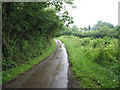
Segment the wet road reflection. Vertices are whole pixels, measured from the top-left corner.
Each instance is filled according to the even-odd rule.
[[[38,65],[31,70],[27,71],[23,76],[19,77],[13,82],[6,86],[6,87],[13,88],[67,88],[68,80],[67,71],[68,73],[68,65],[67,54],[66,49],[64,44],[59,40],[53,39],[56,41],[57,45],[57,47],[55,53],[49,57],[43,62]]]

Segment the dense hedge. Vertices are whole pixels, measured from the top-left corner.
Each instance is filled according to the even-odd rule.
[[[107,36],[111,38],[117,38],[118,40],[119,36],[120,28],[119,26],[117,26],[112,29],[107,26],[105,26],[101,27],[99,30],[91,31],[84,31],[86,32],[79,31],[75,31],[73,32],[69,27],[69,31],[67,27],[67,30],[60,33],[55,36],[58,37],[64,35],[69,35],[67,36],[72,35],[82,38],[87,37],[100,38],[102,38]]]
[[[94,31],[80,32],[76,32],[72,34],[81,38],[84,37],[89,37],[93,36],[95,38],[102,38],[106,36],[110,37],[113,38],[111,37],[118,38],[119,38],[119,33],[118,33],[120,29],[119,28],[117,25],[114,29],[110,29],[109,27],[101,27],[101,29],[99,30]]]
[[[63,20],[65,21],[65,18],[62,18],[62,16],[60,20],[60,16],[55,13],[57,13],[61,10],[63,3],[59,2],[19,2],[20,3],[14,2],[3,2],[2,5],[2,23],[3,21],[2,28],[2,41],[3,45],[2,50],[3,54],[2,55],[2,62],[3,70],[7,70],[7,69],[21,65],[23,63],[25,63],[31,59],[32,59],[39,56],[40,55],[42,55],[44,50],[48,47],[50,46],[53,35],[60,31],[61,27],[64,25]],[[68,15],[69,14],[65,15],[68,16]]]

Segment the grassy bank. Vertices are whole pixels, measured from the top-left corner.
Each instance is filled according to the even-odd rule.
[[[71,70],[72,68],[74,75],[75,73],[75,78],[79,80],[79,84],[84,88],[114,88],[118,87],[118,74],[119,76],[118,67],[118,40],[114,38],[111,39],[107,37],[103,38],[104,39],[98,38],[96,39],[88,37],[89,38],[80,38],[73,36],[62,36],[58,38],[58,39],[65,43],[69,55],[69,59],[71,64]]]
[[[32,59],[27,62],[26,63],[14,68],[10,69],[6,71],[2,71],[2,82],[3,84],[8,82],[19,75],[20,74],[26,71],[27,70],[28,70],[33,67],[33,66],[37,64],[43,60],[47,57],[55,50],[56,46],[56,42],[53,40],[51,44],[51,46],[47,47],[48,48],[44,50],[42,55],[41,55],[37,58],[36,59]]]

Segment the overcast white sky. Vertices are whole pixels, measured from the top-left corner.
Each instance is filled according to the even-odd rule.
[[[101,21],[112,23],[114,25],[118,25],[118,3],[120,0],[74,0],[74,5],[78,8],[74,9],[73,9],[68,6],[67,9],[69,11],[70,17],[71,15],[74,19],[73,18],[74,22],[74,25],[76,25],[80,28],[83,27],[81,28],[88,27],[89,25],[93,26],[92,25],[96,24],[98,20],[103,20]]]

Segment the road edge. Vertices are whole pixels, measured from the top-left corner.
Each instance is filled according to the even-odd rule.
[[[71,62],[70,64],[69,54],[67,50],[66,45],[65,48],[67,53],[68,65],[68,74],[67,72],[68,78],[68,83],[67,88],[77,88],[82,89],[82,88],[79,84],[79,80],[77,80],[73,77],[75,76],[71,68]],[[61,39],[60,41],[65,44]]]

